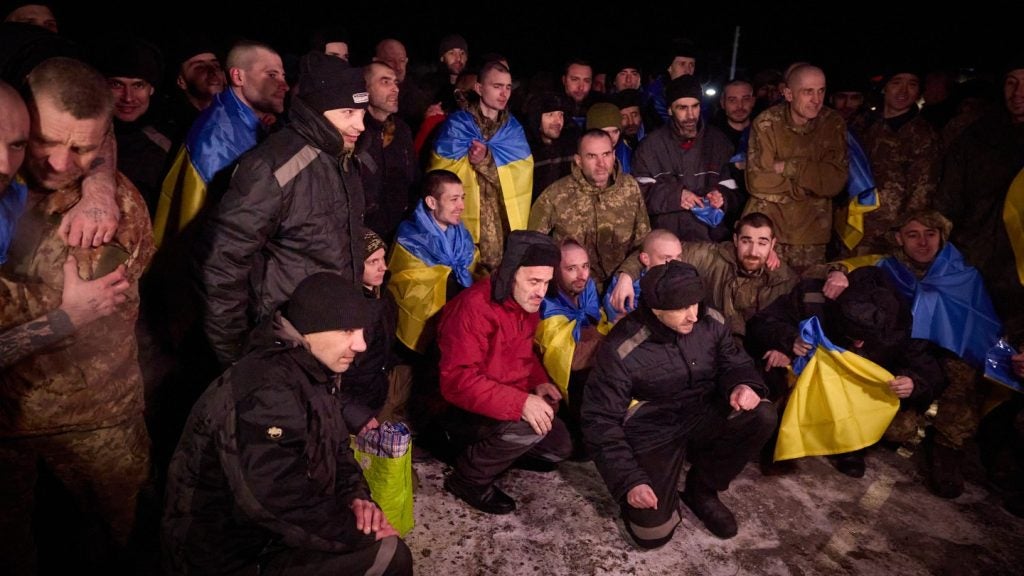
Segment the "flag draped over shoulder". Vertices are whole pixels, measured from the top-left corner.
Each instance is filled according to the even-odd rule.
[[[556,296],[545,298],[541,306],[541,321],[538,326],[534,339],[540,350],[544,366],[555,384],[560,390],[564,398],[568,398],[568,386],[573,356],[583,328],[587,326],[597,326],[604,334],[611,326],[602,326],[607,323],[602,315],[595,282],[590,279],[580,297],[580,305],[576,306],[560,292]]]
[[[912,300],[913,337],[929,340],[954,353],[976,368],[983,368],[987,352],[999,341],[1002,327],[980,275],[976,269],[966,264],[961,253],[948,241],[937,255],[924,277],[918,280],[912,272],[894,257],[883,258],[877,265],[889,274],[895,287],[906,297]]]
[[[826,337],[817,317],[813,316],[800,324],[800,337],[813,347],[811,352],[794,362],[793,369],[798,376],[783,415],[774,455],[775,461],[808,456],[845,453],[871,445],[880,439],[899,409],[899,399],[889,390],[888,383],[895,377],[882,367],[865,358],[837,346]]]
[[[436,225],[421,201],[411,218],[399,224],[394,247],[388,263],[391,275],[387,286],[395,298],[398,308],[397,338],[406,346],[423,354],[434,337],[432,331],[428,329],[428,323],[446,303],[448,278],[451,273],[462,286],[467,287],[473,283],[472,271],[477,257],[477,251],[467,230],[461,226],[451,226],[444,232]]]
[[[863,238],[864,232],[864,214],[873,211],[879,207],[875,183],[868,159],[862,147],[848,130],[846,136],[847,142],[849,169],[846,188],[849,198],[848,203],[840,212],[840,217],[835,218],[835,231],[848,249],[855,248]],[[841,215],[845,210],[845,218]]]
[[[430,161],[429,169],[446,169],[458,175],[466,192],[463,222],[476,242],[480,239],[480,191],[475,172],[468,159],[468,153],[472,141],[477,140],[486,144],[494,158],[502,191],[503,203],[511,230],[526,229],[529,217],[533,180],[533,159],[523,129],[517,120],[511,114],[490,140],[485,139],[472,115],[463,109],[448,117],[437,137]]]
[[[232,90],[225,90],[216,96],[214,102],[202,112],[189,131],[184,144],[179,150],[171,167],[163,181],[153,226],[156,245],[160,246],[165,238],[175,236],[189,224],[205,204],[208,186],[218,172],[233,163],[244,153],[256,145],[260,126],[260,122],[253,110],[239,100]]]
[[[1024,286],[1024,170],[1021,170],[1012,182],[1007,194],[1003,211],[1003,220],[1012,248],[1019,282]]]

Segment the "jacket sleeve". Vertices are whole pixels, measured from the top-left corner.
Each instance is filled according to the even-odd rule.
[[[792,350],[793,344],[799,335],[799,322],[804,319],[801,315],[803,310],[802,301],[804,293],[799,285],[788,294],[777,298],[772,304],[758,312],[748,321],[745,342],[755,356],[759,357],[770,350],[777,350],[787,355],[792,360]]]
[[[911,396],[903,401],[924,409],[945,390],[947,382],[932,343],[926,340],[915,338],[911,338],[901,354],[902,366],[894,373],[899,376],[907,376],[915,383]]]
[[[715,352],[716,357],[715,364],[719,371],[717,381],[723,397],[727,399],[735,387],[741,384],[746,384],[762,398],[767,397],[768,391],[760,374],[749,355],[737,345],[736,339],[732,337],[729,329],[724,325],[716,322],[714,333],[716,341]]]
[[[250,302],[249,276],[252,272],[257,255],[278,226],[283,202],[283,194],[268,165],[257,158],[250,156],[242,161],[235,173],[228,191],[214,209],[204,232],[203,252],[198,259],[206,310],[204,321],[205,331],[222,365],[229,365],[241,357],[245,338],[250,328],[247,313]]]
[[[663,214],[681,211],[681,197],[683,186],[683,180],[670,169],[663,169],[659,160],[659,148],[660,140],[645,140],[638,148],[634,156],[632,175],[639,183],[646,208],[647,214]]]
[[[785,157],[779,149],[779,145],[769,123],[755,123],[751,126],[746,175],[749,195],[766,201],[778,203],[790,200],[799,200],[811,197],[834,198],[844,187],[848,176],[847,151],[841,120],[839,126],[833,125],[821,127],[832,137],[818,149],[816,157]],[[773,165],[778,159],[785,162],[783,173],[776,173]]]

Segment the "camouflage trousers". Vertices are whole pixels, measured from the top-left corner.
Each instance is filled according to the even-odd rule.
[[[139,416],[117,426],[90,431],[61,433],[43,436],[0,440],[0,535],[0,562],[6,575],[36,574],[36,552],[33,534],[34,499],[40,464],[46,467],[74,498],[83,513],[98,517],[112,540],[114,552],[125,550],[135,526],[137,502],[141,490],[150,479],[150,443],[143,418]]]
[[[931,411],[924,413],[913,410],[901,410],[885,432],[885,440],[899,443],[914,442],[919,430],[923,430],[930,420],[935,433],[935,441],[947,447],[960,450],[976,433],[982,417],[982,403],[987,383],[981,379],[978,371],[958,358],[943,358],[942,367],[949,385],[936,401],[937,407],[933,417],[928,416]]]

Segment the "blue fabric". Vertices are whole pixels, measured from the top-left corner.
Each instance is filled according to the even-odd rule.
[[[469,268],[473,261],[475,248],[471,235],[464,225],[448,226],[447,230],[442,231],[427,210],[425,202],[420,200],[411,218],[400,223],[395,240],[414,256],[429,266],[442,265],[450,267],[460,285],[468,288],[473,281]]]
[[[611,304],[611,295],[614,290],[619,278],[619,274],[614,274],[611,279],[605,293],[603,301],[603,306],[605,310],[606,316],[609,322],[615,322],[620,313],[614,309]],[[640,286],[640,279],[633,280],[634,296],[632,306],[627,312],[635,310],[638,304],[641,293]],[[640,277],[642,278],[646,271],[642,271]]]
[[[846,190],[850,198],[856,198],[859,205],[866,206],[877,206],[878,202],[875,183],[868,159],[863,149],[851,132],[847,130],[846,135],[848,152],[849,168]]]
[[[573,328],[573,337],[575,342],[579,342],[582,328],[591,325],[596,325],[600,320],[600,306],[595,283],[593,279],[589,279],[580,297],[580,302],[578,307],[559,291],[554,297],[546,297],[542,302],[540,312],[542,320],[557,315],[565,316],[576,322]]]
[[[202,112],[189,130],[185,144],[192,164],[202,179],[209,184],[217,172],[233,163],[244,153],[256,145],[260,127],[260,122],[254,111],[239,100],[230,88],[216,95],[212,104]]]
[[[736,151],[729,161],[731,163],[746,162],[748,146],[749,146],[749,140],[750,128],[748,125],[741,133]]]
[[[621,137],[615,148],[615,152],[616,158],[619,162],[622,174],[631,174],[631,167],[632,151]],[[643,129],[641,125],[641,134]]]
[[[691,209],[692,214],[699,220],[704,223],[713,228],[720,225],[724,218],[724,211],[720,209],[712,207],[706,199],[702,199],[704,206],[699,207],[695,207]]]
[[[961,253],[948,241],[919,282],[911,270],[893,257],[884,258],[876,264],[890,275],[896,288],[906,297],[912,300],[913,328],[911,336],[929,340],[955,353],[976,368],[982,367],[989,349],[996,344],[1003,329],[980,275],[976,269],[966,264]]]
[[[826,336],[817,316],[813,316],[801,322],[799,326],[801,339],[812,347],[805,356],[795,358],[792,364],[792,368],[795,374],[799,375],[803,370],[813,356],[818,347],[828,350],[840,352],[844,352],[846,350],[831,342]]]
[[[450,160],[454,160],[467,156],[472,140],[485,141],[494,158],[497,168],[526,158],[531,155],[530,149],[521,126],[514,116],[510,115],[508,121],[502,125],[489,141],[484,138],[472,115],[463,109],[449,116],[443,125],[435,144],[435,152],[440,156]]]
[[[1024,382],[1014,374],[1012,366],[1012,357],[1017,353],[1004,339],[1000,339],[988,352],[986,356],[984,373],[987,378],[994,380],[1019,392],[1024,392]]]
[[[27,201],[27,185],[16,177],[0,195],[0,265],[7,261],[7,253],[14,236],[16,224],[23,212]]]

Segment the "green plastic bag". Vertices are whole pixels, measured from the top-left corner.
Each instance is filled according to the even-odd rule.
[[[352,447],[356,460],[360,466],[370,490],[373,501],[380,507],[390,524],[404,537],[414,526],[412,464],[411,434],[405,424],[385,422],[378,427],[352,439]]]

